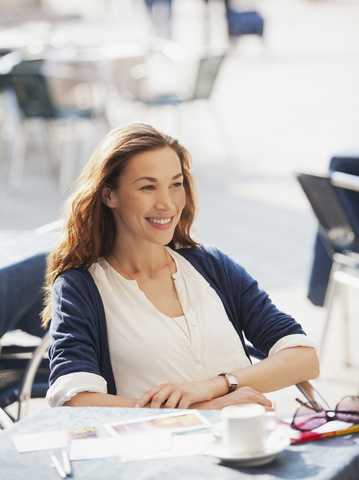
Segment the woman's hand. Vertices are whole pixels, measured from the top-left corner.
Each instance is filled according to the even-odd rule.
[[[263,395],[263,394],[252,388],[247,386],[242,387],[238,387],[235,391],[212,400],[207,402],[201,402],[197,404],[192,404],[190,408],[205,409],[221,409],[227,406],[247,404],[257,404],[261,405],[268,411],[273,411],[272,402]]]
[[[238,388],[233,392],[217,399],[217,400],[225,404],[223,406],[231,405],[246,404],[259,404],[263,406],[268,410],[272,411],[273,409],[271,401],[258,391],[250,387],[246,386]]]
[[[213,380],[204,380],[206,381],[161,384],[144,393],[140,399],[136,403],[135,407],[161,408],[172,408],[187,409],[192,404],[210,400],[216,396],[216,386]]]

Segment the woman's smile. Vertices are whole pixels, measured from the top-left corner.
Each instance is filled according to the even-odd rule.
[[[155,228],[163,229],[170,228],[172,225],[172,223],[174,216],[170,217],[149,217],[145,219],[150,222]]]

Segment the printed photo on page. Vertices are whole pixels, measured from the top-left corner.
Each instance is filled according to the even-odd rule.
[[[138,418],[128,421],[121,422],[121,421],[110,423],[103,426],[114,436],[132,433],[149,433],[161,431],[164,431],[175,434],[192,432],[209,428],[211,425],[209,421],[204,418],[201,414],[196,411],[189,413],[185,413],[181,412],[152,416]]]

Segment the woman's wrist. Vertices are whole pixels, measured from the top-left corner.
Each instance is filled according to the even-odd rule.
[[[228,385],[225,378],[222,376],[218,376],[205,381],[210,383],[208,385],[210,392],[211,392],[209,397],[208,400],[212,400],[225,395],[228,393]]]

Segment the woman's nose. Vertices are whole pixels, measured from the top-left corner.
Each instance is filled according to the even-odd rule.
[[[162,191],[158,190],[158,192],[156,200],[156,208],[162,210],[169,210],[173,209],[174,203],[172,199],[169,191]]]

